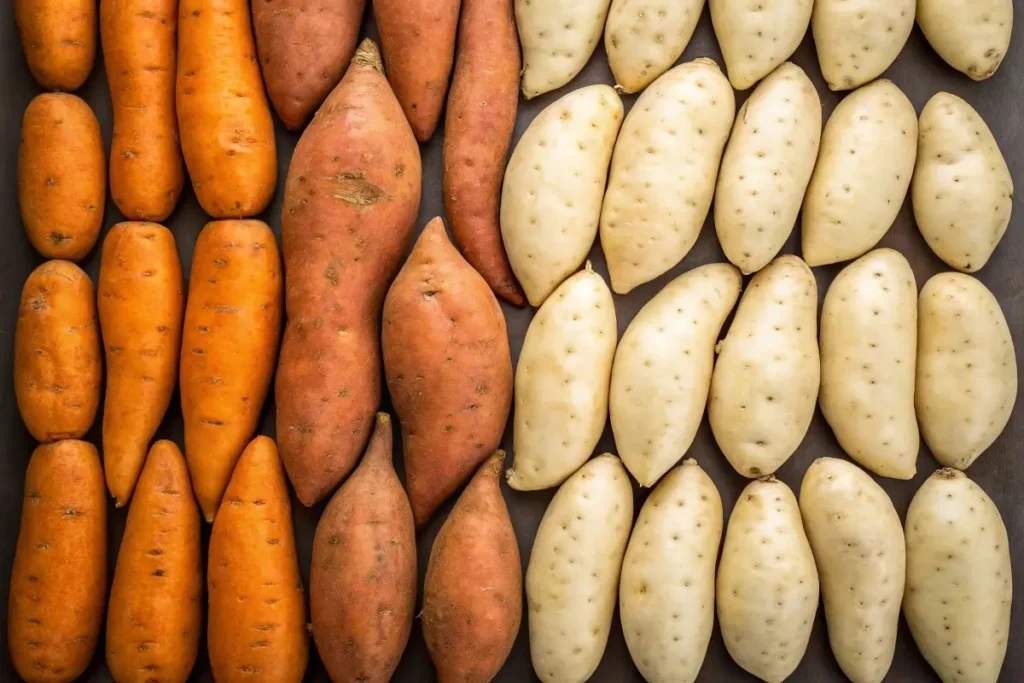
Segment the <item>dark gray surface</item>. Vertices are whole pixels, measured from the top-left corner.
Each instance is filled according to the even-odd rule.
[[[21,116],[30,99],[40,91],[26,68],[9,13],[0,23],[0,74],[5,90],[0,107],[0,198],[6,223],[0,256],[0,434],[6,452],[0,460],[0,587],[8,587],[20,514],[24,472],[34,444],[18,417],[13,391],[12,370],[13,335],[21,287],[29,272],[43,260],[30,247],[19,220],[16,192],[16,162]],[[905,91],[919,112],[933,93],[944,89],[965,98],[989,124],[1006,157],[1013,177],[1019,180],[1024,166],[1024,124],[1020,110],[1024,102],[1024,54],[1016,37],[1000,70],[987,82],[975,83],[941,62],[916,28],[898,60],[886,74]],[[1024,469],[1016,460],[1024,432],[1024,406],[1018,406],[1007,429],[968,472],[997,503],[1008,529],[1015,568],[1024,566],[1024,512],[1017,493],[1024,487]],[[1017,345],[1018,366],[1024,367],[1024,289],[1020,272],[1024,248],[1024,208],[1018,207],[1005,238],[979,277],[998,297]],[[694,249],[669,273],[623,297],[615,296],[620,335],[639,308],[673,277],[700,264],[725,260],[709,218]],[[947,268],[930,251],[914,225],[908,200],[894,226],[880,244],[900,250],[913,266],[919,287],[932,275]],[[720,490],[727,515],[745,483],[718,451],[705,419],[690,452],[709,473]],[[814,458],[824,456],[845,457],[819,412],[799,450],[780,471],[780,477],[797,491],[803,473]],[[820,611],[806,655],[790,681],[822,683],[845,680],[829,649],[824,619]],[[553,490],[528,494],[504,490],[519,540],[524,572],[536,530]],[[590,83],[613,83],[603,48],[598,49],[581,75],[561,90],[521,104],[515,133],[517,138],[542,108],[570,90]],[[422,148],[424,188],[418,228],[443,211],[441,196],[441,130]],[[188,188],[178,208],[166,224],[173,230],[187,275],[196,238],[207,219]],[[616,618],[603,662],[591,680],[600,683],[643,681],[630,659]],[[913,683],[938,680],[918,652],[902,622],[895,660],[886,681]],[[730,660],[716,627],[699,681],[730,682],[755,681]],[[1024,600],[1014,603],[1009,649],[1000,681],[1024,681]],[[395,679],[404,683],[435,680],[417,624]],[[923,444],[914,482],[879,479],[903,517],[916,488],[938,466]],[[111,106],[101,61],[80,92],[98,115],[106,144],[110,142]],[[263,218],[279,233],[283,182],[298,135],[287,132],[277,123],[279,189]],[[294,502],[298,553],[304,578],[308,577],[313,532],[323,505],[309,510]],[[505,682],[537,680],[532,671],[525,620],[510,658],[496,680]],[[806,70],[818,88],[826,118],[842,97],[826,90],[809,34],[792,60]],[[681,62],[707,55],[722,63],[706,9]],[[532,312],[504,306],[515,362]],[[418,538],[421,581],[432,540],[452,505],[450,500]],[[157,436],[182,443],[182,422],[177,395]],[[125,521],[125,510],[115,511],[111,503],[108,541],[111,572]],[[103,662],[103,643],[82,681],[111,681]],[[820,300],[840,266],[815,268]],[[16,680],[7,647],[0,648],[0,681]],[[329,680],[313,649],[306,681]],[[193,674],[193,681],[212,681],[204,647]],[[273,402],[271,398],[261,423],[261,433],[274,436]],[[99,271],[98,248],[81,264],[94,279]],[[598,243],[590,253],[596,269],[606,278],[608,272]],[[108,200],[104,226],[124,220]],[[784,252],[799,253],[799,228],[787,242]],[[615,452],[609,427],[597,450]],[[7,602],[1,599],[0,624],[6,640]],[[99,417],[88,439],[99,445]],[[511,421],[507,428],[504,447],[511,450]],[[363,33],[377,37],[369,18]],[[645,498],[644,491],[634,497],[637,511]],[[623,98],[628,110],[636,96]],[[1019,16],[1024,2],[1014,2]],[[737,107],[747,94],[738,93]]]

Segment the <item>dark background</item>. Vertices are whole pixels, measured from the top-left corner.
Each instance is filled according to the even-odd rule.
[[[13,336],[21,288],[28,274],[42,261],[25,237],[19,217],[16,189],[17,150],[22,113],[32,97],[40,92],[25,64],[8,3],[0,27],[0,80],[5,84],[0,109],[0,204],[5,225],[0,242],[0,438],[4,451],[0,459],[0,587],[8,587],[19,521],[25,468],[35,444],[20,421],[14,398],[12,375]],[[977,84],[947,65],[934,53],[916,27],[898,60],[886,73],[907,94],[919,112],[932,94],[943,89],[961,96],[976,108],[991,128],[1004,153],[1014,178],[1020,181],[1024,163],[1024,73],[1024,55],[1017,35],[1000,70],[990,79]],[[1017,495],[1024,486],[1024,467],[1016,462],[1024,433],[1024,405],[1018,405],[1011,422],[991,448],[970,468],[969,475],[994,499],[1007,525],[1015,567],[1024,567],[1024,511]],[[1018,366],[1024,367],[1024,280],[1020,273],[1024,251],[1024,209],[1018,206],[1005,237],[986,267],[976,276],[994,292],[1002,307],[1017,345]],[[695,247],[674,270],[624,296],[615,296],[620,336],[640,307],[675,276],[700,264],[725,260],[709,218]],[[881,244],[901,251],[911,262],[920,288],[930,276],[947,268],[928,248],[914,225],[909,199]],[[746,482],[721,456],[705,419],[690,451],[719,487],[727,516]],[[818,411],[801,447],[778,473],[796,492],[806,468],[817,456],[845,457]],[[504,489],[519,540],[524,572],[539,522],[555,489],[527,494]],[[822,683],[845,680],[831,653],[821,610],[805,658],[789,681]],[[602,43],[582,73],[567,86],[529,102],[520,101],[516,140],[541,109],[569,91],[591,83],[613,83]],[[443,123],[431,141],[422,146],[424,189],[417,230],[443,210],[440,188]],[[166,222],[173,232],[187,277],[196,237],[207,220],[188,186],[175,213]],[[616,616],[603,662],[591,680],[600,683],[642,681],[628,654]],[[916,648],[902,620],[895,659],[887,680],[910,683],[938,681]],[[112,111],[100,53],[94,71],[78,93],[93,107],[109,151]],[[756,681],[730,660],[716,627],[699,681]],[[923,443],[914,482],[878,479],[903,518],[915,490],[938,466]],[[1014,603],[1010,640],[1001,681],[1024,681],[1024,599]],[[394,680],[404,682],[435,680],[417,623]],[[279,233],[284,177],[299,134],[288,133],[278,122],[279,185],[275,200],[261,217]],[[810,31],[792,60],[805,69],[817,87],[826,118],[842,96],[829,92],[820,74]],[[309,510],[293,502],[299,559],[307,585],[313,532],[323,504]],[[525,613],[523,624],[509,659],[496,681],[533,681]],[[707,55],[723,64],[706,9],[680,62]],[[533,310],[518,310],[503,303],[515,363]],[[420,584],[432,541],[455,499],[451,500],[419,535]],[[111,575],[127,512],[110,504],[108,544]],[[156,438],[170,438],[182,445],[183,430],[177,394]],[[93,663],[81,680],[108,682],[102,640]],[[815,268],[820,300],[840,266]],[[0,681],[16,680],[7,647],[0,647]],[[212,681],[204,647],[192,675],[192,681]],[[306,681],[328,681],[313,647]],[[274,436],[273,398],[269,399],[262,419],[260,433]],[[81,264],[95,281],[99,268],[99,246]],[[607,268],[598,242],[589,255],[597,271],[607,278]],[[108,199],[103,231],[123,218]],[[607,427],[597,452],[615,451],[611,431]],[[799,227],[782,251],[799,254]],[[0,625],[6,642],[6,595],[0,598]],[[101,414],[87,438],[99,447]],[[368,11],[363,33],[376,38],[376,30]],[[511,419],[502,446],[511,451]],[[638,490],[634,500],[638,512],[647,492]],[[627,111],[637,96],[624,97]],[[748,94],[737,93],[737,109]],[[1024,2],[1014,2],[1020,17]],[[396,464],[402,468],[396,439]],[[387,396],[382,409],[391,411]]]

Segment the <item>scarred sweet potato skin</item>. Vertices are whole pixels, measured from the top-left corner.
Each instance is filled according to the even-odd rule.
[[[383,298],[409,246],[421,196],[421,165],[418,146],[384,75],[375,43],[366,39],[357,52],[346,75],[315,116],[296,147],[288,173],[282,219],[282,241],[287,277],[286,307],[287,321],[276,378],[277,432],[284,464],[301,503],[311,506],[328,495],[354,467],[368,439],[380,401],[380,317]]]
[[[465,261],[449,241],[440,218],[436,218],[427,225],[387,295],[384,306],[382,344],[388,389],[401,422],[407,488],[417,526],[424,524],[440,504],[455,492],[498,446],[506,424],[512,397],[512,370],[506,324],[498,302],[482,277]]]

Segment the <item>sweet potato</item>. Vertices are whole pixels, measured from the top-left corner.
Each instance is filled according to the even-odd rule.
[[[277,181],[277,161],[273,123],[256,56],[247,0],[181,0],[179,14],[178,61],[176,79],[176,107],[183,154],[195,193],[202,208],[214,218],[243,218],[261,213],[271,201]]]
[[[107,377],[103,419],[103,451],[105,476],[109,490],[121,508],[130,498],[151,441],[169,406],[176,385],[184,304],[183,276],[174,238],[168,229],[153,223],[121,223],[113,227],[104,238],[98,288],[98,307],[100,326],[106,353]]]
[[[271,383],[280,333],[282,288],[281,264],[275,238],[269,227],[258,220],[209,222],[195,244],[183,330],[180,374],[185,450],[196,496],[207,520],[212,521],[237,460],[256,429],[261,410]]]
[[[36,268],[27,279],[22,293],[15,333],[14,354],[14,373],[15,395],[21,417],[32,436],[42,442],[82,437],[92,426],[99,403],[102,377],[102,362],[93,286],[88,276],[74,264],[64,261],[49,261]]]
[[[7,618],[10,656],[18,675],[29,683],[63,683],[76,679],[90,663],[101,631],[106,591],[106,507],[102,470],[96,449],[87,442],[68,440],[37,446],[30,460],[25,478],[25,496],[12,573]]]
[[[252,4],[254,29],[259,58],[270,101],[286,129],[300,130],[340,80],[355,50],[366,0],[263,0]]]
[[[96,0],[14,0],[14,17],[30,71],[39,84],[48,89],[73,91],[82,85],[92,70],[96,49]]]
[[[380,319],[384,296],[409,246],[421,196],[421,165],[418,146],[383,73],[377,45],[366,39],[357,52],[348,73],[317,114],[295,148],[286,184],[282,222],[282,242],[288,279],[286,306],[288,318],[276,380],[277,430],[283,460],[300,502],[310,506],[327,496],[354,467],[368,439],[381,398]]]
[[[186,683],[196,659],[202,625],[202,583],[200,517],[192,492],[185,460],[174,443],[162,439],[153,445],[139,480],[137,493],[129,509],[124,533],[119,550],[110,597],[106,630],[106,661],[114,680],[123,683],[158,680],[162,683]]]
[[[430,139],[438,123],[444,103],[453,64],[460,0],[374,0],[373,9],[387,69],[387,75],[417,139],[422,143]]]
[[[517,113],[520,54],[511,0],[463,0],[455,68],[447,107],[444,139],[442,191],[454,241],[470,264],[482,275],[496,295],[516,306],[523,307],[527,300],[511,268],[502,243],[499,221],[501,186]]]
[[[208,651],[214,679],[220,683],[263,681],[270,683],[296,683],[302,680],[308,661],[308,642],[304,593],[298,565],[287,481],[273,440],[260,435],[249,444],[236,466],[211,534],[208,557]]]
[[[29,240],[38,252],[47,258],[78,261],[85,257],[96,243],[103,220],[106,186],[105,156],[98,121],[87,103],[76,96],[62,93],[45,93],[34,98],[24,113],[18,159],[18,196],[21,218]]]
[[[312,633],[321,657],[332,680],[371,683],[387,683],[395,671],[410,635],[414,613],[417,584],[415,529],[410,505],[392,464],[392,428],[387,413],[378,413],[373,434],[360,465],[327,505],[316,528],[310,579],[310,598]]]
[[[484,463],[459,498],[434,541],[426,572],[422,618],[424,639],[441,683],[489,681],[496,676],[510,652],[520,627],[522,614],[522,572],[516,536],[500,487],[505,452],[498,450]]]
[[[499,445],[510,410],[512,394],[512,369],[505,321],[499,305],[483,278],[463,259],[447,238],[442,221],[437,217],[427,225],[385,299],[383,314],[382,347],[388,388],[401,423],[407,488],[417,526],[424,524],[440,504],[455,492]]]
[[[178,0],[107,0],[100,3],[100,21],[101,41],[113,111],[109,182],[112,197],[120,212],[129,219],[161,221],[168,217],[176,205],[184,183],[184,170],[175,111],[175,87],[177,46]]]

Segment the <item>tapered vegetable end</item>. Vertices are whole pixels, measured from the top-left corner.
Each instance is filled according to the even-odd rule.
[[[945,467],[938,470],[931,475],[933,478],[950,481],[966,477],[966,475],[960,470],[948,467]]]
[[[374,429],[369,440],[363,460],[367,466],[392,468],[393,438],[390,414],[379,412],[376,416]]]
[[[370,67],[384,74],[384,68],[379,47],[371,38],[365,38],[356,51],[351,61],[353,65],[366,66]]]

